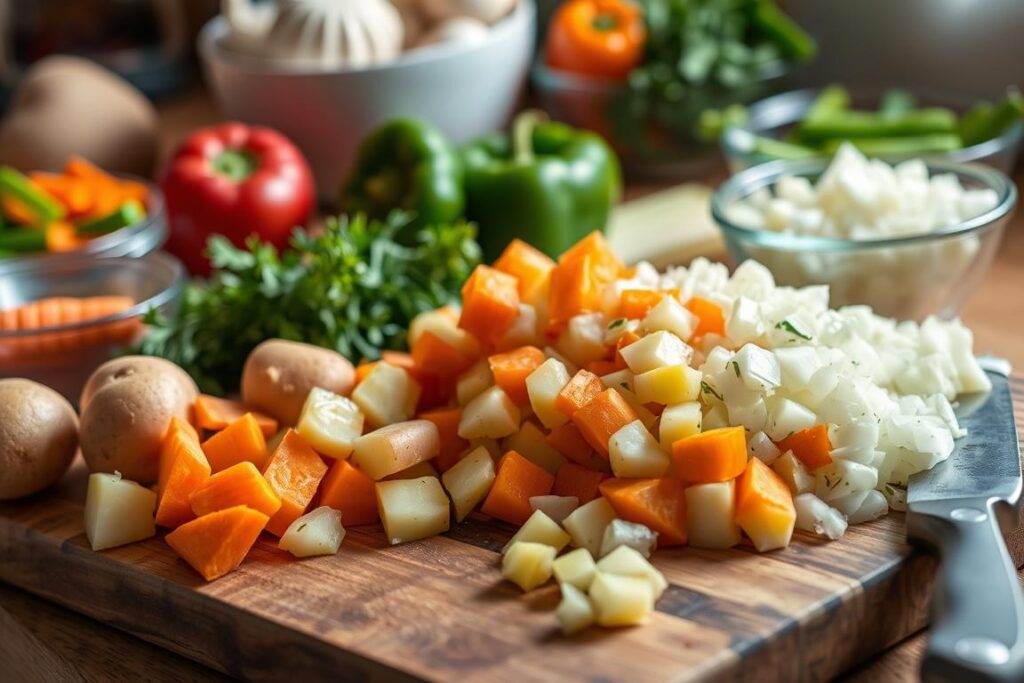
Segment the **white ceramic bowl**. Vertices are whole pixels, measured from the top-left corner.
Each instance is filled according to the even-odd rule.
[[[231,119],[275,128],[293,140],[303,150],[316,176],[320,197],[333,202],[363,138],[379,124],[399,116],[422,118],[435,124],[457,144],[502,128],[512,114],[526,78],[534,44],[536,13],[535,0],[519,0],[515,11],[492,27],[484,42],[442,44],[408,52],[395,62],[350,70],[291,67],[232,52],[222,45],[228,27],[222,16],[212,19],[199,35],[199,50],[207,79],[225,114]]]

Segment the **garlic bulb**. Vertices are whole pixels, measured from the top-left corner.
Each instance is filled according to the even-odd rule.
[[[516,4],[517,0],[419,0],[424,15],[433,22],[440,22],[456,17],[470,17],[491,25],[508,14]]]
[[[469,17],[456,17],[442,22],[424,34],[416,43],[416,47],[424,47],[436,44],[452,42],[477,43],[485,41],[489,32],[487,25],[480,21]]]
[[[247,51],[269,59],[297,64],[330,67],[359,67],[395,59],[401,54],[404,37],[403,23],[398,10],[387,0],[278,0],[271,21],[256,12],[251,0],[228,0],[222,5],[234,34],[231,39],[231,46],[245,46]]]

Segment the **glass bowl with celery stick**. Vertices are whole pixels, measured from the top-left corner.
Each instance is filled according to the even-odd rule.
[[[910,159],[894,164],[867,158],[850,144],[841,145],[833,159],[778,160],[744,170],[721,185],[712,196],[711,211],[735,262],[755,259],[770,269],[779,284],[797,287],[828,285],[833,306],[865,304],[886,317],[920,320],[930,315],[953,318],[986,274],[1017,201],[1016,187],[1006,174],[983,165],[931,159]]]
[[[709,144],[698,136],[702,112],[738,103],[749,103],[778,90],[785,77],[800,64],[811,60],[817,52],[813,40],[770,0],[570,0],[562,4],[550,23],[543,51],[532,68],[532,80],[543,108],[555,119],[599,132],[613,145],[627,173],[636,176],[679,176],[701,171],[716,161]]]
[[[162,194],[154,185],[140,179],[111,175],[82,158],[70,158],[60,173],[42,172],[22,173],[10,167],[0,167],[0,273],[25,259],[57,259],[69,256],[109,257],[118,256],[141,256],[157,250],[164,242],[167,232]]]
[[[938,93],[915,92],[902,89],[848,88],[835,85],[819,90],[811,89],[793,91],[766,98],[748,107],[706,112],[704,119],[704,136],[711,138],[721,133],[721,146],[730,170],[734,173],[757,164],[779,159],[799,159],[831,156],[842,143],[848,141],[870,156],[892,160],[923,157],[983,163],[1008,173],[1014,168],[1024,129],[1024,96],[1016,89],[1009,89],[1003,97],[994,101],[980,101]]]

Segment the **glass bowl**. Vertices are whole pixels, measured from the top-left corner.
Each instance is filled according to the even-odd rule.
[[[721,149],[731,173],[737,173],[749,167],[776,160],[754,151],[754,137],[782,138],[803,118],[821,91],[820,89],[802,89],[771,96],[750,105],[747,110],[747,120],[745,124],[728,128],[721,137]],[[1024,133],[1024,122],[1018,121],[999,136],[981,143],[950,152],[914,155],[960,162],[979,162],[1009,174],[1015,167],[1022,137]],[[959,113],[966,111],[975,101],[944,94],[912,92],[920,106],[948,108]],[[881,88],[850,88],[851,103],[854,108],[873,110],[877,108],[884,92]],[[883,157],[888,161],[897,161],[904,157]]]
[[[146,204],[146,217],[137,223],[91,239],[77,249],[56,253],[40,253],[4,258],[0,258],[0,278],[11,272],[19,270],[24,263],[42,263],[68,260],[75,261],[83,257],[98,258],[132,256],[137,257],[146,255],[159,249],[167,239],[168,231],[164,197],[159,188],[154,184],[132,176],[121,176],[127,179],[145,184],[148,191],[148,198]]]
[[[531,81],[542,108],[554,119],[599,133],[615,150],[627,175],[636,178],[682,178],[703,175],[721,163],[712,145],[699,141],[695,132],[701,113],[708,108],[720,109],[733,104],[747,104],[779,90],[792,67],[781,63],[765,70],[759,80],[745,87],[732,89],[716,86],[692,89],[679,102],[656,102],[633,91],[625,84],[575,74],[547,67],[542,53],[531,68]]]
[[[136,342],[143,329],[141,317],[152,308],[170,316],[177,308],[186,278],[184,268],[178,260],[166,253],[154,252],[141,257],[94,258],[84,255],[59,259],[20,259],[18,263],[9,265],[0,280],[0,313],[44,298],[61,297],[129,296],[137,303],[120,313],[84,322],[10,331],[0,325],[0,378],[22,377],[51,386],[75,403],[86,380],[98,366],[113,356],[124,352]]]
[[[892,318],[920,320],[932,314],[951,319],[978,285],[988,269],[1018,198],[1015,185],[1005,173],[982,165],[936,160],[925,161],[929,174],[953,174],[965,188],[991,188],[999,198],[996,206],[983,214],[936,232],[874,240],[860,240],[800,235],[745,228],[728,219],[728,207],[758,191],[771,190],[783,176],[802,176],[813,182],[826,170],[829,160],[774,161],[742,171],[722,184],[711,197],[711,212],[736,263],[753,258],[771,270],[778,284],[792,286],[829,285],[832,307],[866,303],[878,313]]]

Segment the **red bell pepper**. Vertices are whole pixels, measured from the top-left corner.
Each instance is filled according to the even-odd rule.
[[[166,249],[181,259],[194,275],[207,275],[211,270],[205,252],[208,236],[222,234],[237,246],[243,246],[246,239],[253,234],[280,248],[286,245],[293,228],[305,224],[314,206],[316,194],[312,173],[301,152],[284,136],[269,128],[251,127],[238,123],[227,123],[195,132],[177,150],[163,171],[160,184],[165,196],[170,228]]]

